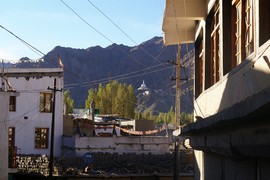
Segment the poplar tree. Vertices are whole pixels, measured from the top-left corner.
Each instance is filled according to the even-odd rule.
[[[136,108],[137,100],[137,99],[134,93],[134,89],[132,85],[129,85],[127,89],[127,94],[128,92],[127,98],[128,96],[127,103],[127,117],[129,118],[133,118],[135,114],[135,113],[134,109]]]
[[[108,114],[115,114],[115,107],[114,109],[115,103],[115,98],[117,94],[118,85],[117,81],[113,81],[109,83],[106,86],[106,99],[107,105],[108,111],[107,109]]]
[[[116,113],[121,117],[126,117],[125,114],[125,102],[124,102],[127,98],[127,97],[124,86],[126,85],[123,84],[119,84],[117,91],[116,100],[115,98],[116,111],[117,111]]]
[[[88,97],[85,103],[86,108],[89,108],[92,100],[93,99],[95,100],[95,104],[101,114],[116,114],[121,117],[126,118],[134,118],[134,112],[136,105],[137,99],[135,95],[133,86],[125,84],[119,83],[117,81],[113,81],[104,86],[100,83],[97,92],[91,89],[89,89],[88,93]]]
[[[97,97],[97,92],[93,89],[89,89],[88,92],[88,97],[86,101],[85,102],[85,107],[89,109],[91,104],[92,100],[96,101]]]
[[[64,98],[63,96],[63,103],[65,107],[66,105],[66,109],[68,113],[72,113],[74,105],[74,99],[71,97],[70,92],[69,90],[65,90],[63,94]]]

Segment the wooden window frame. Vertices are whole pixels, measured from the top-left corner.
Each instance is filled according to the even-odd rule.
[[[15,145],[15,127],[9,127],[8,134],[8,141],[9,145],[8,143],[9,147],[14,147]]]
[[[252,4],[253,0],[233,0],[232,3],[232,48],[233,46],[232,53],[233,53],[232,58],[232,68],[236,67],[238,65],[243,61],[253,52],[254,52],[254,26],[253,13],[254,5]]]
[[[41,92],[40,95],[40,112],[43,112],[48,113],[52,112],[52,93],[46,92]]]
[[[246,0],[245,5],[245,25],[246,29],[245,36],[245,54],[247,58],[254,50],[254,22],[253,18],[254,10],[254,5],[252,4],[252,0]]]
[[[35,128],[35,148],[38,149],[48,149],[49,135],[49,128]]]
[[[195,98],[196,98],[203,92],[204,74],[204,51],[203,36],[203,32],[201,29],[200,34],[196,40],[195,45]]]
[[[16,96],[10,96],[9,101],[9,111],[14,112],[16,111]]]
[[[241,63],[242,61],[242,43],[242,31],[243,27],[242,22],[242,14],[243,10],[242,6],[242,2],[241,0],[237,2],[235,6],[236,10],[235,23],[235,51],[236,63],[237,65]]]
[[[11,168],[16,168],[16,163],[17,147],[15,145],[15,127],[9,127],[8,130],[8,167]]]
[[[210,77],[210,81],[211,85],[213,85],[217,82],[219,81],[220,77],[220,36],[220,6],[217,4],[215,7],[213,15],[211,20],[210,35],[211,40],[210,47],[210,73],[211,73]]]

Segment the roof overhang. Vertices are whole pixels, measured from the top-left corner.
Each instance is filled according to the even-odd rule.
[[[189,139],[188,145],[190,145],[193,149],[220,154],[225,156],[244,157],[270,157],[269,151],[270,147],[270,123],[269,119],[270,115],[270,86],[259,93],[248,98],[228,108],[221,111],[216,114],[187,125],[182,128],[180,136]]]
[[[187,43],[191,43],[195,41],[195,31],[196,21],[202,20],[205,16],[206,18],[207,10],[207,5],[206,0],[166,0],[166,5],[165,7],[163,21],[162,25],[162,29],[164,33],[164,44],[167,45],[183,44]]]

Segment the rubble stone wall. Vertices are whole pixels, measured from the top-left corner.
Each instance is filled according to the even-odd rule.
[[[54,158],[54,175],[60,175],[70,173],[72,170],[73,175],[75,171],[80,172],[85,172],[85,168],[88,166],[96,173],[107,173],[130,174],[143,174],[156,173],[169,174],[173,173],[174,161],[174,153],[160,155],[154,154],[140,154],[140,155],[133,153],[122,154],[114,153],[91,153],[93,160],[91,164],[86,163],[83,157],[60,157]],[[36,173],[46,175],[48,175],[49,171],[49,157],[42,155],[17,155],[17,164],[18,172],[29,173]],[[187,164],[185,156],[185,153],[180,153],[181,167],[179,167],[183,170],[185,169]]]

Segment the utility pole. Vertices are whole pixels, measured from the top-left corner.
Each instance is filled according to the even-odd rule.
[[[181,51],[181,46],[182,45],[178,44],[177,62],[176,80],[176,102],[175,113],[176,117],[175,129],[178,130],[179,128],[179,134],[181,133],[180,130],[181,130],[180,125],[180,79],[180,71],[181,65],[180,61]],[[179,156],[179,136],[175,137],[175,165],[174,176],[174,180],[179,180],[180,163]]]
[[[181,51],[181,46],[179,43],[178,45],[177,62],[176,80],[176,113],[175,111],[176,115],[176,129],[178,129],[178,127],[180,132],[180,95],[181,95],[180,90],[180,79],[181,81],[180,75],[180,71],[181,65],[180,61]]]
[[[180,115],[181,117],[180,110],[180,95],[181,97],[180,88],[180,81],[183,80],[187,80],[187,77],[183,78],[181,78],[180,72],[181,66],[182,68],[181,64],[180,59],[181,61],[181,46],[179,43],[178,47],[177,58],[177,62],[171,61],[173,60],[168,60],[167,62],[175,66],[176,66],[176,78],[172,77],[170,77],[170,80],[176,80],[176,97],[175,102],[176,100],[175,111],[175,127],[174,125],[175,130],[179,129],[179,134],[181,129],[180,126]]]
[[[50,152],[49,169],[49,179],[52,180],[53,178],[53,169],[54,153],[54,137],[55,121],[55,103],[56,101],[55,96],[57,91],[62,91],[62,89],[60,90],[56,88],[56,77],[54,80],[54,87],[52,88],[48,87],[48,90],[51,90],[53,92],[52,107],[52,114],[51,131],[51,135],[50,148]]]
[[[182,45],[178,44],[177,61],[178,62],[170,61],[166,61],[169,63],[176,66],[176,78],[171,77],[170,79],[172,80],[176,80],[176,97],[175,102],[176,100],[175,107],[175,131],[177,132],[174,138],[174,149],[175,153],[174,170],[174,180],[179,180],[180,163],[179,156],[179,135],[181,132],[181,126],[180,115],[181,117],[180,110],[180,95],[181,97],[180,88],[180,81],[183,80],[188,80],[188,78],[186,77],[182,79],[180,74],[181,64],[180,62],[181,58],[181,46]]]

